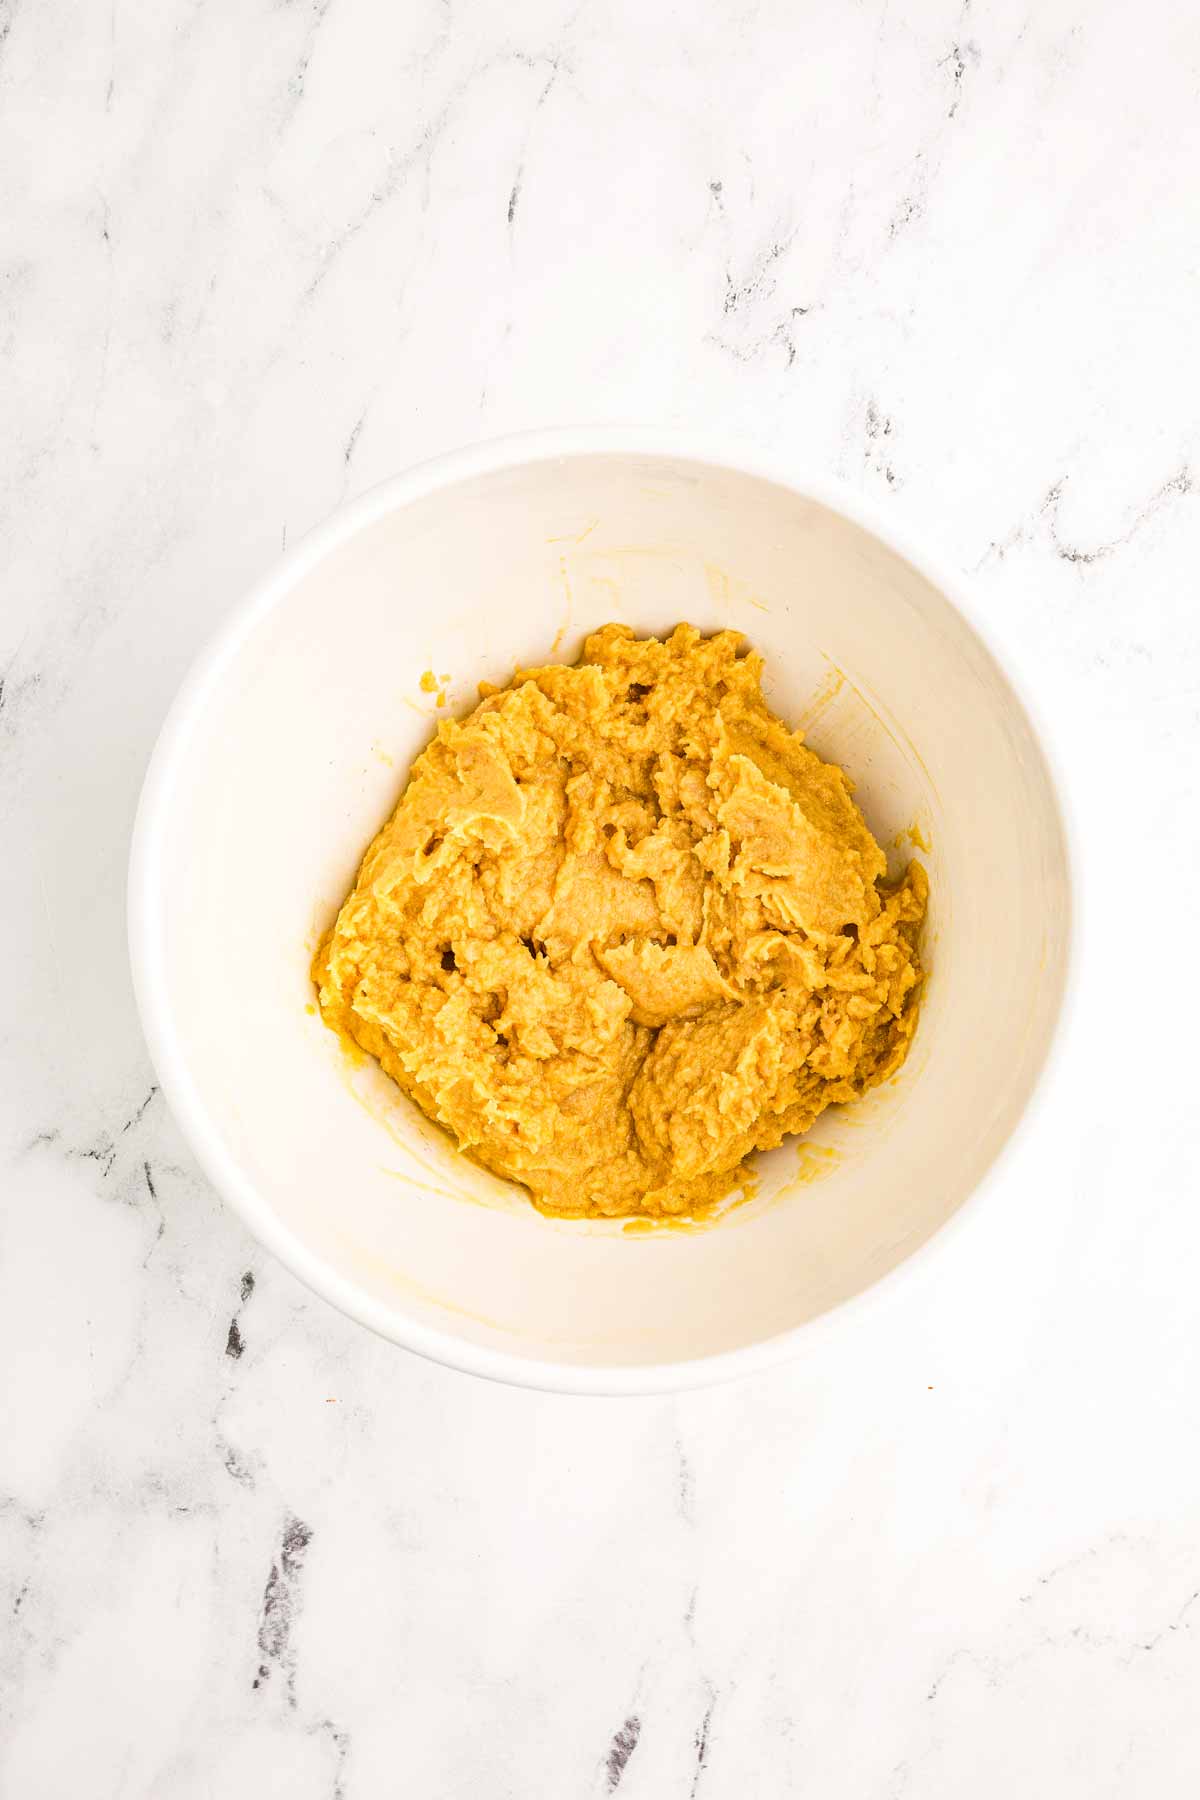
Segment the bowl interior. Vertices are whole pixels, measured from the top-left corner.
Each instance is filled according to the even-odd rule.
[[[423,1325],[463,1343],[559,1365],[659,1365],[730,1351],[787,1332],[859,1292],[911,1254],[962,1204],[1012,1130],[1041,1067],[1060,1003],[1068,929],[1067,863],[1052,783],[1024,712],[988,651],[945,596],[896,552],[830,507],[756,476],[673,456],[606,454],[548,458],[458,479],[362,523],[231,628],[171,735],[144,867],[144,969],[175,1078],[167,1082],[207,1163],[260,1230],[341,1303],[405,1340]],[[613,619],[659,633],[685,618],[702,628],[736,627],[764,654],[770,703],[851,773],[870,824],[897,864],[918,853],[931,877],[925,1008],[911,1057],[894,1082],[759,1161],[757,1196],[708,1228],[651,1230],[542,1220],[520,1193],[472,1166],[370,1065],[352,1065],[312,1010],[309,957],[351,883],[363,848],[394,805],[410,762],[444,712],[420,682],[432,670],[452,711],[469,710],[481,678],[503,683],[518,664],[575,657],[588,630]]]

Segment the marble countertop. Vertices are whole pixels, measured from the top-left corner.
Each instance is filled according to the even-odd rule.
[[[1173,2],[704,0],[703,5],[457,0],[0,2],[0,923],[6,948],[0,1063],[0,1788],[11,1800],[259,1800],[500,1800],[745,1800],[745,1796],[938,1800],[1177,1795],[1200,1783],[1200,1112],[1195,1101],[1200,784],[1200,362],[1200,24]],[[730,430],[870,492],[969,575],[995,633],[1041,702],[1077,813],[1083,914],[1081,995],[1055,1100],[937,1282],[762,1379],[675,1399],[591,1402],[507,1390],[444,1371],[368,1337],[265,1258],[200,1177],[155,1088],[127,984],[122,893],[130,824],[151,743],[181,673],[228,603],[335,504],[418,458],[498,431],[612,418]]]

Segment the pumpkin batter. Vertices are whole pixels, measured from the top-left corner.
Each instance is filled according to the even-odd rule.
[[[732,631],[706,637],[682,624],[663,642],[611,624],[589,637],[580,664],[524,670],[465,719],[440,722],[313,963],[324,1021],[356,1042],[477,1162],[525,1186],[541,1211],[562,1215],[702,1215],[743,1180],[745,1158],[809,1127],[827,1105],[851,1101],[900,1067],[915,1029],[927,877],[914,862],[895,886],[841,769],[820,759],[765,706],[760,662]]]

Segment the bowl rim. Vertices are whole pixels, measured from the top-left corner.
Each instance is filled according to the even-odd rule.
[[[988,629],[963,580],[874,503],[835,479],[796,468],[792,460],[730,436],[672,428],[606,425],[544,429],[491,438],[423,461],[339,507],[288,550],[225,616],[192,663],[164,719],[147,768],[132,833],[127,890],[128,945],[134,991],[144,1034],[164,1096],[200,1168],[257,1240],[314,1293],[387,1340],[452,1369],[533,1390],[610,1396],[655,1394],[703,1387],[767,1370],[893,1300],[906,1287],[926,1277],[978,1216],[986,1193],[995,1190],[1015,1149],[1041,1115],[1062,1064],[1068,1022],[1077,1005],[1078,911],[1076,835],[1051,731]],[[282,1221],[222,1143],[182,1053],[167,996],[161,868],[173,791],[186,754],[210,699],[249,635],[316,565],[349,539],[394,511],[476,477],[522,466],[591,455],[659,457],[758,479],[824,506],[870,533],[924,576],[959,613],[993,659],[1023,711],[1044,764],[1064,851],[1067,898],[1061,992],[1042,1063],[1014,1125],[983,1174],[949,1218],[895,1268],[823,1314],[755,1343],[709,1355],[641,1365],[535,1359],[468,1341],[405,1314],[403,1300],[388,1305],[336,1272]]]

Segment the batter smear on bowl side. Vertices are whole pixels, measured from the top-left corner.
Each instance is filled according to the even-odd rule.
[[[914,861],[894,886],[842,769],[821,760],[766,707],[760,661],[733,631],[707,637],[683,623],[663,642],[612,624],[590,636],[579,664],[525,670],[461,721],[446,719],[416,762],[395,813],[367,850],[355,884],[316,955],[313,971],[325,1023],[358,1043],[475,1161],[525,1186],[539,1210],[568,1216],[704,1215],[745,1180],[745,1158],[808,1129],[826,1106],[850,1102],[900,1068],[916,1027],[927,876]]]

